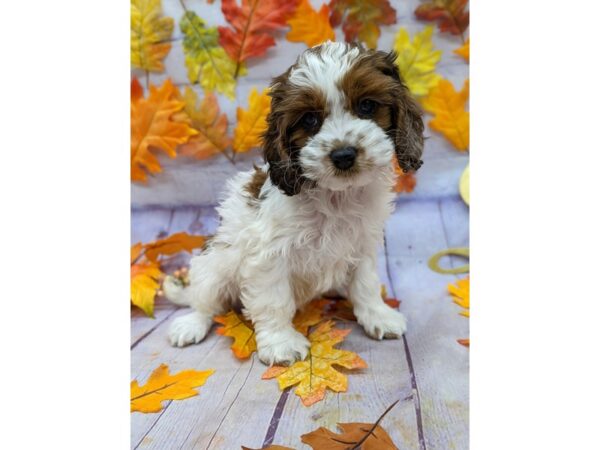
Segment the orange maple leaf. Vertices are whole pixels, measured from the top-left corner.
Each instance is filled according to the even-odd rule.
[[[334,321],[327,321],[318,326],[308,337],[311,345],[307,359],[303,361],[298,361],[289,367],[277,366],[272,366],[263,374],[262,379],[268,379],[277,378],[279,386],[281,390],[294,385],[298,385],[295,392],[301,399],[304,406],[309,406],[325,398],[327,388],[336,392],[343,392],[347,391],[348,381],[346,375],[334,369],[334,364],[348,369],[354,369],[367,368],[367,363],[354,352],[333,348],[337,344],[341,342],[352,331],[348,329],[343,330],[333,328]]]
[[[468,339],[457,339],[457,342],[462,345],[468,347],[470,347],[470,339],[466,338]]]
[[[436,21],[441,32],[448,32],[454,35],[459,35],[463,36],[469,25],[469,11],[464,11],[469,0],[431,0],[425,2],[417,7],[415,11],[415,15],[419,20]]]
[[[231,143],[231,139],[227,134],[228,119],[226,114],[221,114],[216,96],[211,92],[205,91],[203,100],[200,103],[196,94],[190,87],[186,87],[184,95],[185,105],[184,110],[191,121],[191,126],[199,133],[191,137],[188,142],[180,146],[178,150],[179,154],[193,157],[197,159],[205,159],[221,152],[225,152]]]
[[[335,27],[342,23],[342,29],[344,32],[346,42],[353,42],[357,40],[365,42],[367,46],[373,49],[377,47],[377,42],[380,35],[380,25],[390,25],[396,23],[396,11],[390,4],[388,0],[331,0],[329,6],[332,11],[330,19],[331,25]]]
[[[206,241],[204,236],[196,235],[190,235],[185,232],[179,232],[162,239],[143,245],[145,255],[151,262],[156,262],[160,255],[170,255],[184,251],[191,253],[194,249],[202,247]]]
[[[396,182],[394,187],[394,191],[398,193],[404,192],[409,193],[413,192],[417,182],[413,172],[405,172],[400,168],[396,158],[394,156],[393,160],[394,170],[396,177]]]
[[[131,81],[131,88],[130,86],[131,94],[131,102],[137,101],[139,98],[143,97],[143,89],[139,81],[135,76]]]
[[[463,58],[468,62],[469,62],[470,56],[470,39],[467,39],[465,43],[460,47],[454,50],[453,53],[457,54]]]
[[[241,8],[235,0],[222,0],[222,11],[230,27],[218,26],[220,38],[219,42],[236,64],[235,78],[237,78],[240,69],[241,63],[251,57],[261,56],[271,47],[276,44],[272,34],[286,25],[286,21],[291,15],[295,9],[299,0],[241,0]]]
[[[176,147],[198,133],[186,123],[173,120],[173,116],[181,111],[185,104],[178,100],[179,92],[168,78],[160,88],[150,85],[148,98],[139,97],[131,102],[131,180],[136,181],[146,181],[147,177],[146,171],[153,173],[161,172],[161,167],[157,157],[149,150],[154,149],[162,150],[173,159],[176,155]],[[138,95],[137,89],[134,95]]]
[[[234,131],[233,146],[234,151],[239,153],[246,152],[253,148],[258,147],[262,144],[262,135],[267,129],[267,124],[266,119],[270,110],[271,100],[267,93],[267,88],[260,95],[254,87],[249,96],[249,103],[248,110],[245,110],[240,107],[237,108],[237,124]]]
[[[214,321],[225,326],[216,329],[217,334],[224,336],[232,337],[234,341],[230,347],[236,357],[240,359],[246,359],[257,350],[255,332],[251,323],[239,315],[234,311],[230,311],[224,316],[215,316]]]
[[[142,309],[147,316],[153,317],[154,303],[154,299],[160,286],[159,281],[163,274],[160,269],[158,263],[154,262],[148,262],[142,258],[143,245],[139,243],[131,247],[130,282],[130,299],[132,304]]]
[[[324,42],[328,40],[335,41],[335,34],[329,21],[330,10],[326,4],[323,4],[318,12],[313,8],[308,0],[301,0],[301,1],[293,16],[287,22],[291,28],[290,32],[286,35],[286,39],[292,42],[304,42],[307,46],[311,47]]]

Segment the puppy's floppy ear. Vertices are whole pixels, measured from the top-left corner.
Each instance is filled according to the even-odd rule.
[[[267,119],[267,131],[263,134],[264,159],[269,165],[269,175],[272,183],[288,196],[292,196],[299,193],[304,181],[300,165],[297,160],[297,155],[293,154],[287,134],[286,107],[281,103],[285,103],[285,82],[289,73],[289,71],[274,79],[269,92],[271,99],[271,109]]]
[[[398,68],[395,63],[397,56],[393,50],[392,52],[385,54],[385,64],[382,70],[384,74],[390,76],[397,82],[396,96],[396,104],[392,109],[392,125],[389,133],[394,143],[396,155],[400,166],[404,172],[415,171],[419,169],[423,163],[421,157],[423,150],[423,137],[424,127],[422,119],[423,114],[420,107],[413,98],[400,75]]]

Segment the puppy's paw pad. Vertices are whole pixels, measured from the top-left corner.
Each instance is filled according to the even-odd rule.
[[[407,324],[404,315],[397,311],[386,307],[367,311],[358,316],[358,320],[368,335],[373,338],[379,340],[386,338],[400,338],[405,332],[407,328]]]
[[[292,328],[288,330],[273,333],[263,338],[257,343],[259,359],[266,365],[290,365],[299,360],[303,360],[307,357],[310,344],[307,338]]]
[[[169,340],[172,346],[181,347],[191,344],[196,344],[203,340],[210,328],[211,321],[200,316],[201,315],[195,312],[190,314],[176,318],[171,324],[168,332]]]

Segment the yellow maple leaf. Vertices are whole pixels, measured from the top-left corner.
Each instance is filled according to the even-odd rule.
[[[468,149],[469,145],[469,113],[464,109],[469,96],[469,79],[465,81],[463,89],[457,93],[450,81],[443,79],[428,93],[430,94],[421,101],[424,109],[433,114],[434,118],[429,122],[429,126],[433,129],[443,134],[454,146],[457,150],[464,151]]]
[[[171,48],[170,39],[174,26],[174,22],[172,18],[168,17],[161,17],[161,0],[131,0],[131,64],[136,67],[153,72],[164,72],[163,60],[169,52]]]
[[[236,357],[240,359],[245,359],[255,352],[257,348],[256,344],[255,333],[251,323],[239,315],[235,311],[231,311],[223,316],[215,316],[214,321],[225,326],[216,329],[217,334],[224,336],[232,337],[234,341],[230,347]]]
[[[267,129],[266,119],[270,110],[271,102],[270,97],[267,95],[268,89],[264,89],[260,95],[255,87],[253,88],[249,96],[248,105],[248,110],[245,110],[240,107],[237,108],[237,124],[234,131],[233,146],[235,152],[239,153],[246,152],[253,148],[261,146],[262,142],[262,135]]]
[[[405,82],[410,91],[416,96],[424,96],[436,85],[441,78],[439,74],[435,73],[436,66],[441,58],[442,52],[434,49],[431,39],[433,31],[433,26],[426,26],[422,32],[415,34],[411,43],[409,33],[405,28],[401,28],[396,35],[393,48],[397,54],[396,63]]]
[[[185,104],[178,100],[178,90],[168,78],[161,87],[150,86],[148,99],[141,97],[131,102],[131,178],[135,181],[146,181],[147,177],[146,170],[151,173],[157,173],[161,171],[161,167],[157,158],[149,149],[160,149],[171,157],[175,157],[177,145],[184,143],[192,136],[198,133],[185,122],[174,121],[172,116],[182,110]]]
[[[328,40],[335,41],[335,34],[332,28],[329,20],[330,10],[327,4],[323,4],[318,12],[313,8],[308,0],[302,0],[292,16],[287,22],[291,29],[286,36],[286,39],[292,42],[304,42],[307,46],[312,47]]]
[[[205,243],[205,237],[198,235],[190,235],[185,232],[180,232],[144,245],[143,246],[146,258],[155,263],[160,255],[170,255],[184,251],[191,253],[194,249],[202,247]]]
[[[308,336],[311,345],[307,359],[303,361],[299,361],[288,367],[276,366],[271,367],[263,374],[262,379],[268,379],[277,378],[280,390],[298,384],[295,392],[301,399],[304,406],[309,406],[323,399],[328,388],[335,392],[343,392],[347,390],[348,381],[347,376],[331,367],[335,365],[350,369],[367,368],[367,363],[355,353],[334,348],[333,346],[341,342],[350,333],[350,329],[342,330],[333,328],[334,322],[328,321],[323,323]]]
[[[466,309],[460,312],[460,314],[466,317],[470,316],[468,309],[470,308],[470,281],[468,277],[457,281],[456,285],[450,284],[448,286],[448,290],[452,296],[454,303]]]
[[[468,62],[469,62],[470,56],[470,39],[467,39],[465,43],[460,47],[454,50],[453,53],[454,53],[462,57]]]
[[[159,280],[162,274],[157,262],[140,261],[143,248],[142,244],[139,243],[131,247],[131,255],[130,296],[132,304],[143,310],[145,314],[151,317],[153,316],[154,300],[157,291],[160,285]]]
[[[191,121],[191,125],[198,133],[198,135],[191,137],[188,142],[180,146],[178,150],[179,154],[193,157],[197,159],[205,159],[224,151],[230,146],[231,140],[227,133],[228,120],[226,114],[221,114],[216,96],[209,91],[205,91],[204,97],[200,103],[196,94],[190,87],[186,87],[184,95],[185,105],[184,110]]]
[[[130,402],[131,412],[135,412],[150,413],[159,412],[162,408],[161,402],[168,400],[181,400],[198,395],[198,391],[194,389],[205,384],[206,380],[215,372],[212,369],[204,371],[190,370],[185,370],[173,375],[169,375],[169,369],[167,365],[161,364],[158,368],[154,370],[148,379],[145,385],[139,387],[138,380],[133,380],[130,387],[131,391],[131,398]]]
[[[186,11],[180,22],[180,28],[184,35],[183,46],[185,57],[185,63],[188,69],[188,78],[193,83],[198,83],[206,90],[217,90],[231,99],[235,99],[235,89],[236,83],[235,74],[237,67],[236,62],[231,59],[225,50],[219,43],[219,35],[217,27],[206,27],[205,22],[192,11]],[[240,63],[238,76],[247,74],[246,64]]]

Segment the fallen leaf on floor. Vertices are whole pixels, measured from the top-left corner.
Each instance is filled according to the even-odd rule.
[[[186,87],[184,95],[185,105],[185,111],[187,115],[191,120],[190,125],[199,133],[195,136],[192,136],[187,142],[179,147],[178,151],[180,155],[184,155],[192,157],[196,159],[206,159],[220,153],[224,153],[231,143],[231,138],[227,135],[228,119],[226,114],[221,114],[216,96],[212,92],[205,90],[203,100],[200,102],[197,95],[192,88]]]
[[[260,95],[254,87],[249,96],[248,103],[248,109],[245,110],[240,107],[237,108],[237,124],[234,131],[233,146],[235,152],[240,153],[246,152],[253,148],[260,147],[262,143],[262,135],[267,129],[266,119],[270,110],[271,100],[267,94],[268,90],[266,88]]]
[[[293,42],[304,42],[309,48],[329,40],[335,41],[335,34],[330,24],[329,19],[330,11],[327,4],[323,4],[318,12],[313,8],[308,0],[302,0],[291,18],[287,22],[291,29],[286,36],[287,40]]]
[[[419,20],[433,21],[437,21],[440,32],[447,32],[456,35],[464,36],[464,33],[469,25],[469,11],[464,11],[469,0],[431,0],[423,3],[416,8],[415,15]]]
[[[312,301],[302,309],[297,312],[294,318],[293,323],[296,330],[306,336],[308,333],[310,327],[316,325],[322,321],[325,313],[325,308],[333,302],[326,299],[317,299]]]
[[[161,239],[143,245],[144,253],[149,260],[155,263],[160,255],[170,255],[185,251],[190,253],[195,249],[203,247],[205,243],[205,237],[198,235],[190,235],[185,232],[180,232],[171,235],[163,239]]]
[[[423,108],[433,114],[434,118],[429,122],[429,126],[440,133],[453,144],[456,149],[463,152],[469,148],[469,113],[465,109],[467,101],[469,97],[469,80],[465,81],[463,88],[460,92],[456,92],[451,82],[444,79],[437,84],[422,101]]]
[[[257,350],[255,332],[250,321],[248,321],[234,311],[230,311],[225,316],[215,316],[214,321],[224,326],[216,329],[217,334],[233,338],[234,340],[230,348],[238,359],[246,359]]]
[[[375,423],[337,423],[338,427],[342,430],[342,434],[337,434],[323,427],[301,436],[302,442],[311,446],[313,450],[346,450],[350,449],[371,450],[398,450],[391,438],[384,428],[379,425],[384,416],[397,404],[397,400],[381,415]]]
[[[234,79],[239,75],[239,69],[244,61],[252,57],[257,57],[265,54],[267,49],[275,45],[274,33],[286,26],[286,21],[294,12],[299,0],[242,0],[239,7],[236,0],[222,0],[221,9],[229,26],[218,26],[219,41],[237,67],[234,71]]]
[[[345,299],[340,299],[332,303],[327,314],[328,318],[350,321],[357,321],[357,319],[353,312],[353,307],[350,301]],[[383,300],[388,306],[395,309],[399,307],[400,301],[396,299],[392,298],[388,298]]]
[[[161,166],[156,156],[150,150],[161,150],[172,158],[176,157],[176,146],[184,143],[197,132],[186,123],[173,120],[175,113],[186,114],[181,112],[186,104],[178,99],[180,93],[168,78],[159,88],[150,85],[148,98],[139,97],[131,102],[131,180],[145,182],[147,178],[147,173],[157,173],[161,171]],[[132,91],[136,91],[132,86]]]
[[[143,247],[141,242],[131,247],[131,256],[130,295],[131,303],[143,310],[147,316],[153,317],[154,301],[157,292],[160,286],[159,280],[163,274],[160,269],[158,263],[154,262],[149,262],[140,258],[142,254]]]
[[[169,52],[171,48],[170,40],[174,26],[174,20],[170,17],[161,17],[161,0],[131,0],[130,16],[131,22],[131,32],[130,36],[131,44],[131,62],[132,66],[151,72],[164,72],[164,67],[163,60]]]
[[[404,28],[399,29],[394,41],[393,49],[398,54],[395,62],[405,83],[412,94],[418,97],[426,95],[434,88],[442,77],[435,72],[437,63],[441,60],[442,52],[439,50],[435,50],[431,39],[434,30],[432,26],[427,26],[421,32],[414,34],[412,42],[407,30]]]
[[[263,374],[262,379],[268,379],[277,378],[279,386],[281,390],[294,385],[298,385],[295,392],[301,399],[304,406],[309,406],[325,398],[327,387],[335,392],[343,392],[347,391],[348,381],[347,376],[332,367],[336,365],[349,369],[367,368],[367,363],[354,352],[334,348],[335,345],[343,341],[346,336],[350,333],[350,329],[343,330],[333,328],[334,321],[327,321],[318,326],[308,337],[311,344],[307,360],[299,361],[288,367],[276,366],[271,367]]]
[[[466,338],[468,339],[458,339],[457,342],[462,345],[468,347],[470,347],[470,339]]]
[[[154,413],[162,410],[162,402],[169,400],[181,400],[198,395],[198,392],[194,388],[204,385],[208,377],[214,373],[214,370],[199,371],[195,370],[186,370],[170,376],[168,366],[162,363],[158,368],[154,370],[148,379],[145,385],[139,386],[138,381],[134,379],[131,383],[131,412]]]
[[[219,43],[219,35],[217,27],[206,27],[205,22],[192,11],[186,11],[180,22],[180,28],[184,36],[183,41],[183,49],[190,82],[194,84],[199,83],[204,89],[212,91],[216,90],[233,100],[235,98],[236,70],[241,76],[247,73],[244,63],[238,67]]]
[[[395,157],[394,160],[394,169],[396,176],[396,182],[394,187],[394,191],[398,193],[404,192],[409,193],[413,192],[417,182],[414,172],[404,172],[399,166]]]
[[[468,277],[457,281],[456,285],[450,284],[448,286],[448,290],[452,296],[454,303],[466,309],[460,312],[460,314],[466,317],[469,317],[470,300],[470,296],[469,292],[470,288],[470,280]]]
[[[463,46],[459,47],[452,52],[462,57],[468,62],[469,62],[470,56],[470,39],[467,39]]]
[[[341,24],[344,33],[346,42],[354,42],[358,40],[366,43],[369,48],[375,49],[380,35],[380,25],[390,25],[396,23],[396,11],[390,4],[388,0],[331,0],[329,7],[332,12],[330,19],[331,24],[334,28]]]

